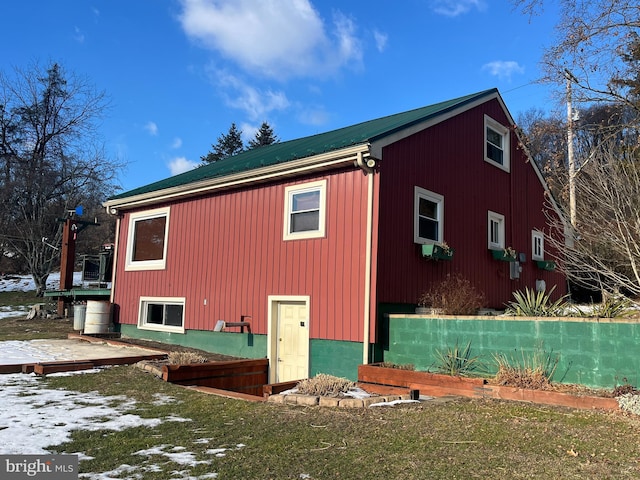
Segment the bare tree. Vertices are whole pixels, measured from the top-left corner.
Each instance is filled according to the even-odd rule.
[[[640,30],[640,4],[632,0],[597,0],[591,1],[559,0],[560,15],[556,28],[558,35],[558,42],[547,48],[542,59],[544,74],[542,81],[554,83],[562,89],[568,74],[572,77],[574,84],[574,101],[581,103],[596,102],[621,103],[638,110],[637,98],[627,84],[628,80],[638,80],[637,64],[631,61]],[[512,0],[515,6],[532,17],[544,13],[545,0]],[[563,91],[558,91],[558,98],[564,98]]]
[[[593,157],[591,161],[583,167],[576,179],[578,197],[577,208],[578,225],[567,243],[550,239],[561,253],[559,260],[569,278],[578,285],[610,292],[622,289],[628,293],[636,295],[640,294],[640,164],[632,158],[620,158],[619,150],[606,142],[599,147],[599,153]],[[554,219],[551,226],[560,231],[567,228],[566,222]]]
[[[61,220],[76,206],[102,198],[114,188],[114,181],[119,164],[108,160],[98,138],[98,122],[106,107],[104,93],[96,92],[86,80],[72,75],[66,75],[61,66],[55,63],[43,68],[36,64],[27,70],[15,70],[11,76],[6,72],[0,72],[0,225],[3,244],[15,254],[23,258],[35,282],[38,295],[44,290],[49,273],[57,266],[62,232]]]

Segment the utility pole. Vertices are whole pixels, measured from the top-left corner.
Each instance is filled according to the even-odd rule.
[[[573,147],[573,119],[572,96],[572,82],[576,80],[574,76],[570,73],[568,69],[565,69],[565,73],[567,89],[567,147],[569,178],[569,198],[570,220],[572,227],[575,229],[577,222],[575,180],[576,170]]]

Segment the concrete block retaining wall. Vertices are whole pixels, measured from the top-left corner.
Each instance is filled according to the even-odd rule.
[[[502,352],[508,358],[522,362],[523,355],[530,360],[535,352],[542,350],[560,359],[553,380],[559,382],[580,384],[592,387],[611,388],[627,382],[640,387],[640,323],[625,319],[499,317],[495,316],[469,317],[442,316],[438,318],[407,314],[389,314],[386,319],[388,323],[388,341],[383,350],[384,361],[401,364],[412,363],[419,370],[433,370],[436,363],[436,350],[445,352],[457,344],[462,349],[471,340],[471,356],[480,356],[491,374],[497,371],[494,355]]]

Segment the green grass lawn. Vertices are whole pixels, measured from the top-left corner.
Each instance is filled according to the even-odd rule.
[[[218,472],[218,478],[257,479],[342,478],[350,479],[529,478],[637,478],[640,474],[640,423],[638,419],[617,414],[608,414],[485,400],[454,400],[449,402],[366,409],[341,409],[253,403],[207,395],[166,383],[134,367],[117,367],[92,375],[50,378],[48,386],[86,392],[98,391],[105,395],[125,395],[138,401],[133,412],[143,417],[164,417],[172,415],[188,418],[191,422],[165,422],[155,428],[136,428],[119,431],[77,432],[70,443],[55,447],[61,453],[83,452],[95,459],[81,462],[81,472],[109,472],[123,463],[147,469],[150,461],[162,470],[157,472],[145,471],[143,479],[168,479],[171,471],[184,469],[164,457],[143,457],[132,453],[162,445],[166,451],[183,446],[199,460],[212,460],[211,464],[192,466],[188,474],[196,478],[209,472]],[[154,392],[174,397],[176,402],[159,406],[153,404]],[[205,452],[212,448],[229,448],[224,457],[217,458]],[[210,439],[208,443],[198,443],[203,438]]]
[[[140,427],[93,431],[74,431],[70,442],[50,448],[55,452],[73,454],[80,452],[94,458],[80,462],[80,472],[109,473],[124,464],[129,465],[128,473],[110,474],[109,478],[136,478],[165,480],[173,478],[205,479],[207,474],[216,473],[219,479],[502,479],[540,478],[545,479],[620,479],[640,477],[640,422],[638,417],[488,400],[455,399],[448,402],[361,409],[327,408],[247,402],[205,394],[164,382],[132,366],[112,367],[95,374],[45,378],[46,387],[81,392],[98,392],[104,396],[123,395],[136,401],[130,412],[146,418],[181,417],[189,422],[165,421],[155,428]],[[59,336],[70,324],[1,320],[0,339],[23,339],[46,332],[47,326],[52,328],[51,336]],[[134,453],[162,446],[163,452],[191,452],[195,460],[210,462],[187,467],[159,454],[139,455]],[[173,402],[158,404],[156,394],[172,397]],[[211,449],[226,449],[223,456],[217,457]]]

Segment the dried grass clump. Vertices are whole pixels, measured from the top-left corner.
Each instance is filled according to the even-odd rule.
[[[508,366],[501,365],[495,377],[495,382],[499,385],[507,386],[526,389],[531,389],[546,390],[551,389],[551,384],[545,373],[538,369],[534,370],[529,368],[525,369],[517,367]]]
[[[300,381],[297,386],[298,393],[302,394],[315,396],[338,397],[346,393],[355,387],[355,383],[350,381],[347,379],[324,374],[319,374],[313,378]]]
[[[448,315],[474,315],[484,304],[485,299],[483,293],[476,290],[469,280],[458,274],[453,275],[449,275],[441,282],[422,294],[418,300],[418,306],[431,307],[435,309],[441,309],[443,314]]]
[[[170,352],[168,355],[169,364],[176,365],[181,365],[199,363],[207,363],[207,358],[197,353],[193,352]]]
[[[520,360],[513,357],[509,359],[503,354],[497,354],[493,356],[498,368],[494,381],[499,385],[509,386],[526,389],[534,389],[547,390],[552,389],[551,380],[555,372],[559,361],[559,357],[543,350],[541,345],[538,345],[532,355],[527,355],[522,351]]]

